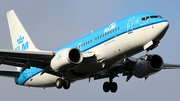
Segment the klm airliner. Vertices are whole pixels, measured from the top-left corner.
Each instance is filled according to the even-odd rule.
[[[49,51],[39,50],[34,44],[15,13],[12,9],[11,11],[7,12],[7,16],[10,33],[12,42],[13,50],[5,49],[0,50],[0,64],[8,65],[17,67],[17,71],[11,71],[1,70],[0,75],[2,76],[15,77],[15,84],[33,87],[53,87],[68,89],[70,88],[70,84],[79,80],[88,79],[92,79],[97,80],[106,78],[110,79],[103,84],[103,91],[115,93],[118,87],[116,82],[112,80],[120,74],[127,77],[126,81],[129,81],[132,76],[139,78],[144,78],[145,81],[150,75],[158,72],[163,69],[175,69],[180,67],[180,64],[174,64],[164,63],[162,57],[156,54],[150,54],[149,51],[157,47],[165,34],[169,26],[169,22],[156,13],[144,13],[136,14],[114,22],[77,40],[57,49],[53,51]],[[142,51],[146,51],[146,54],[138,58],[133,58],[132,56]]]

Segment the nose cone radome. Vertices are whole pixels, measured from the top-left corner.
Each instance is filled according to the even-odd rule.
[[[169,23],[166,19],[166,21],[159,23],[159,33],[157,38],[158,38],[159,41],[166,33],[169,27]]]

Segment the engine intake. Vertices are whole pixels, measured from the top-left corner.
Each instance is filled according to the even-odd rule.
[[[163,63],[164,65],[163,59],[158,55],[151,55],[149,59],[147,60],[146,60],[142,57],[137,61],[135,67],[134,66],[132,71],[133,75],[139,78],[143,78],[153,74],[159,71],[163,68]]]
[[[69,56],[69,61],[75,64],[79,64],[82,60],[82,56],[81,52],[77,49],[72,49],[69,51],[68,58]]]
[[[149,61],[151,69],[156,70],[161,70],[163,66],[163,59],[158,55],[154,55],[150,57],[151,59]]]
[[[74,68],[82,62],[83,58],[82,52],[75,48],[66,48],[68,49],[64,49],[56,53],[54,57],[52,58],[51,63],[51,65],[50,63],[52,69],[56,71],[61,71],[61,72],[72,69]]]

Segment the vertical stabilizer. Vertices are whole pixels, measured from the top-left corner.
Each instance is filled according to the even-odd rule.
[[[39,51],[35,46],[31,39],[30,38],[28,34],[21,23],[14,11],[15,10],[10,10],[12,11],[7,12],[7,17],[10,33],[11,38],[13,49],[13,50],[22,51],[27,51],[25,50],[32,51]],[[21,67],[17,67],[17,70],[20,71],[21,71],[22,68]]]
[[[12,11],[7,12],[8,25],[9,25],[10,34],[13,48],[13,50],[22,51],[27,51],[25,50],[32,51],[38,51],[38,50],[35,46],[31,39],[30,38],[28,34],[21,23],[14,11],[15,10],[10,10]]]

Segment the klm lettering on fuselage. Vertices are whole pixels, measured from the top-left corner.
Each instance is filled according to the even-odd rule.
[[[17,40],[17,43],[18,45],[14,50],[20,51],[21,49],[23,51],[28,49],[29,47],[29,42],[24,42],[24,36],[21,36],[21,34]]]
[[[115,29],[116,25],[116,22],[115,22],[111,24],[110,25],[110,26],[106,28],[105,27],[104,33],[105,33],[114,29]]]

